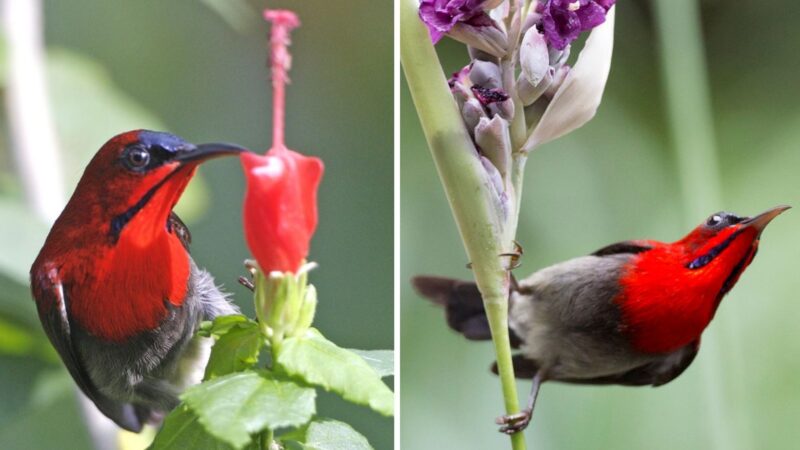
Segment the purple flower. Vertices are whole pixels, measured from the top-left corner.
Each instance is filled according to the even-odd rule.
[[[476,27],[492,25],[492,19],[482,10],[482,5],[487,0],[422,0],[419,9],[419,14],[421,19],[428,28],[432,40],[434,44],[436,43],[459,22],[468,24]]]
[[[591,29],[603,23],[607,12],[614,5],[615,0],[547,0],[537,6],[537,10],[542,16],[542,28],[548,43],[557,50],[562,50],[579,36],[583,32]]]
[[[501,88],[486,88],[475,85],[471,87],[472,92],[481,104],[486,107],[493,103],[503,102],[509,99],[509,95]]]

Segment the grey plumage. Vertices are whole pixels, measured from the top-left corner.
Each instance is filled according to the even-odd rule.
[[[201,381],[211,344],[207,338],[195,338],[194,334],[201,320],[212,320],[218,316],[239,313],[238,308],[230,302],[227,295],[221,292],[208,272],[198,268],[190,257],[190,273],[187,295],[181,307],[174,307],[168,302],[169,313],[157,329],[145,332],[121,343],[99,339],[85,331],[65,314],[66,308],[51,308],[47,311],[42,311],[45,330],[80,388],[98,407],[103,413],[125,429],[138,432],[146,422],[157,422],[179,403],[178,396],[187,386]],[[69,305],[69,299],[59,284],[55,287],[46,280],[33,280],[40,285],[42,292],[65,295],[55,302],[59,305]]]
[[[542,381],[549,380],[583,384],[659,385],[672,380],[690,364],[699,347],[697,341],[669,354],[648,354],[635,350],[621,328],[621,312],[614,299],[617,294],[621,267],[636,254],[646,250],[639,246],[618,244],[600,250],[597,254],[575,258],[543,269],[520,281],[510,294],[509,325],[512,343],[517,343],[521,352],[514,357],[515,374],[519,377],[529,378],[540,372]],[[420,294],[445,307],[449,326],[472,339],[490,339],[488,325],[477,288],[474,283],[437,277],[414,277],[413,284]]]

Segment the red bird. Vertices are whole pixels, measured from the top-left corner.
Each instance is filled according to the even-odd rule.
[[[215,285],[209,273],[198,268],[188,253],[189,231],[172,210],[200,163],[212,157],[241,153],[245,149],[227,144],[193,145],[172,134],[138,130],[121,134],[108,141],[91,160],[66,207],[55,222],[31,270],[31,287],[43,328],[78,386],[97,406],[99,410],[123,428],[137,433],[147,421],[156,422],[179,403],[177,395],[188,385],[199,382],[208,356],[208,343],[192,338],[199,322],[239,311]]]
[[[527,407],[521,413],[499,418],[500,431],[511,434],[528,426],[541,382],[550,380],[578,384],[644,386],[660,386],[676,378],[692,363],[699,349],[701,335],[712,319],[723,296],[731,289],[757,252],[761,233],[770,221],[789,207],[780,205],[750,219],[723,212],[714,214],[683,238],[673,243],[644,240],[625,241],[605,247],[589,255],[572,259],[540,270],[512,287],[509,309],[509,323],[512,345],[522,351],[513,358],[516,377],[533,377],[533,385]],[[445,308],[449,326],[471,340],[489,340],[491,335],[480,294],[474,282],[423,276],[412,280],[419,293]]]

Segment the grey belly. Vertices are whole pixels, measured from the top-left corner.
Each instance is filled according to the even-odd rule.
[[[619,267],[630,255],[601,257],[587,256],[573,259],[541,270],[520,283],[520,292],[512,292],[510,308],[509,323],[512,330],[519,335],[523,342],[521,349],[525,356],[536,361],[540,367],[546,370],[548,378],[592,378],[616,374],[642,365],[653,360],[654,356],[640,353],[631,348],[629,341],[620,331],[621,313],[614,300],[618,290]]]

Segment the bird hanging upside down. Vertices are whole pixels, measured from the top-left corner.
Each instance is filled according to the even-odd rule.
[[[207,339],[192,339],[199,322],[239,311],[218,288],[209,274],[196,266],[188,251],[190,236],[187,228],[172,210],[201,162],[217,156],[238,154],[246,149],[228,144],[193,145],[172,134],[138,130],[121,134],[108,141],[91,160],[66,207],[55,222],[31,270],[31,287],[43,328],[78,386],[100,411],[123,428],[138,433],[146,422],[157,422],[179,403],[178,395],[184,388],[201,380],[210,344]]]
[[[699,349],[701,334],[711,321],[722,298],[734,285],[756,254],[763,228],[789,206],[778,206],[752,218],[744,218],[724,212],[714,214],[683,238],[673,243],[644,240],[625,241],[607,246],[589,255],[572,259],[540,270],[518,283],[512,283],[509,307],[509,324],[512,346],[521,352],[513,357],[515,376],[534,379],[527,407],[521,413],[499,418],[500,431],[511,434],[523,430],[530,421],[540,384],[545,381],[600,385],[660,386],[676,378],[692,363]],[[419,294],[444,307],[449,326],[471,340],[490,340],[491,335],[480,293],[474,282],[419,275],[411,281]]]

